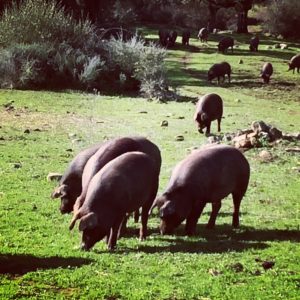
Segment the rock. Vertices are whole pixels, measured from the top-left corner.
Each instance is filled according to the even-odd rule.
[[[245,139],[247,140],[243,140],[238,143],[238,147],[236,148],[252,148],[252,147],[251,143],[249,139]]]
[[[62,178],[62,174],[60,173],[50,172],[47,176],[47,181],[58,181]]]
[[[163,120],[160,125],[162,127],[167,127],[168,125],[168,121],[167,120]]]
[[[273,160],[273,156],[269,151],[265,150],[262,151],[258,154],[260,159],[265,162],[269,162]]]
[[[252,147],[257,147],[255,148],[260,147],[261,144],[260,143],[258,139],[254,136],[252,137],[250,137],[250,142]]]
[[[73,152],[73,149],[69,148],[65,150],[68,152]]]
[[[22,164],[20,163],[13,163],[13,167],[17,169],[22,168]]]
[[[238,103],[240,103],[242,101],[239,99],[234,100]]]
[[[178,141],[183,141],[184,140],[184,136],[180,135],[179,135],[175,137],[175,140]]]
[[[147,114],[149,112],[145,111],[139,111],[140,114]]]
[[[244,63],[242,59],[240,59],[238,63],[239,64],[243,64]]]
[[[70,142],[73,144],[83,141],[79,138],[75,138],[77,139],[74,139]]]
[[[178,119],[185,119],[185,117],[183,116],[179,116]]]
[[[69,138],[74,138],[78,135],[75,133],[70,133],[68,134]]]
[[[277,140],[281,138],[282,138],[282,132],[276,128],[275,127],[271,127],[269,130],[269,134],[271,142],[272,141]]]
[[[279,49],[280,47],[280,43],[279,45],[278,43],[274,45],[275,50],[276,49]]]
[[[300,147],[295,147],[291,148],[286,148],[285,151],[289,152],[300,153]]]
[[[242,272],[243,270],[244,269],[242,264],[238,262],[239,263],[236,263],[232,265],[231,266],[232,269],[236,272]]]
[[[30,132],[30,130],[29,129],[25,129],[24,132],[25,134],[29,134]]]
[[[270,126],[269,126],[262,121],[253,121],[251,125],[251,129],[255,132],[257,133],[262,132],[269,132]]]
[[[280,47],[282,50],[287,49],[288,49],[288,45],[283,43],[282,44],[281,42]]]
[[[232,135],[228,134],[224,134],[223,139],[223,141],[228,142],[232,140],[233,139]]]
[[[264,261],[262,264],[262,266],[264,269],[265,270],[271,269],[275,264],[275,262],[273,261]]]
[[[43,131],[39,128],[34,129],[35,132],[39,132]]]

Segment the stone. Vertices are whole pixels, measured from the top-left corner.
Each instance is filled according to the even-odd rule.
[[[251,125],[251,129],[255,132],[259,133],[260,132],[266,132],[268,133],[270,128],[271,127],[267,125],[267,124],[262,121],[253,121]]]
[[[252,147],[260,147],[261,144],[260,143],[258,139],[254,136],[252,137],[250,137],[250,142]]]
[[[168,121],[167,120],[163,120],[160,125],[162,127],[167,127],[168,125]]]
[[[30,132],[30,130],[29,129],[25,129],[24,132],[25,134],[29,134]]]
[[[242,59],[240,59],[238,63],[239,64],[243,64],[244,63]]]
[[[282,44],[281,42],[280,47],[282,50],[287,49],[288,49],[288,45],[283,43]]]
[[[62,178],[62,174],[61,173],[51,172],[47,175],[47,181],[58,181]]]
[[[184,136],[180,135],[179,135],[175,137],[175,140],[178,141],[183,141],[184,140]]]
[[[272,153],[266,150],[262,150],[258,155],[261,160],[265,162],[268,162],[273,160],[273,155],[271,154]]]
[[[282,138],[282,131],[279,130],[275,127],[271,127],[269,130],[269,132],[270,140],[273,141],[277,140]]]

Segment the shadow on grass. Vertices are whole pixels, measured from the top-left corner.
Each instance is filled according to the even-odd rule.
[[[213,230],[206,229],[204,225],[197,225],[197,235],[193,237],[188,237],[184,235],[184,226],[182,225],[176,230],[175,235],[169,235],[163,236],[159,235],[158,230],[151,230],[154,240],[155,238],[159,244],[160,240],[164,245],[151,246],[142,244],[136,249],[121,249],[116,251],[116,254],[132,252],[136,252],[155,253],[160,252],[181,253],[222,253],[230,251],[242,252],[251,249],[264,249],[270,246],[265,242],[280,241],[285,241],[300,242],[300,235],[297,230],[257,229],[250,227],[242,226],[238,229],[234,229],[229,225],[222,225],[218,226]],[[170,243],[167,246],[166,243]]]
[[[37,257],[32,255],[20,254],[0,254],[0,274],[23,275],[29,272],[33,272],[39,269],[50,269],[63,268],[78,267],[84,265],[89,264],[93,261],[90,259],[71,257]]]

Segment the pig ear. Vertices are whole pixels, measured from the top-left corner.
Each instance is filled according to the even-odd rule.
[[[53,199],[65,196],[66,195],[67,185],[64,184],[56,188],[55,189],[51,195],[52,200]]]
[[[171,215],[175,213],[175,207],[174,203],[170,202],[172,201],[168,201],[161,207],[160,212],[160,217],[163,218],[164,218]]]
[[[86,229],[92,229],[96,227],[98,223],[98,219],[96,214],[92,212],[89,213],[81,218],[79,226],[79,230],[82,231],[84,231]]]
[[[202,113],[201,115],[201,119],[204,123],[208,118],[208,117],[206,113]]]
[[[159,197],[157,197],[154,201],[149,211],[149,215],[151,215],[154,208],[156,207],[160,208],[166,201],[165,197],[163,196]]]
[[[77,220],[81,218],[80,215],[80,213],[78,212],[74,214],[70,224],[69,226],[69,230],[72,230],[74,227]]]

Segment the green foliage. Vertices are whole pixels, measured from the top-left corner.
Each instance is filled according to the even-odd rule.
[[[300,38],[300,32],[299,30],[300,26],[300,1],[296,0],[276,0],[274,1],[270,1],[267,10],[267,19],[263,20],[265,28],[272,33],[279,34],[286,38],[289,37]]]
[[[64,41],[75,47],[78,47],[84,44],[84,42],[92,32],[93,28],[89,20],[77,21],[69,14],[67,14],[63,8],[59,6],[55,0],[46,1],[42,0],[25,0],[18,4],[15,2],[9,7],[5,9],[0,18],[0,46],[6,46],[21,43],[60,43]]]

